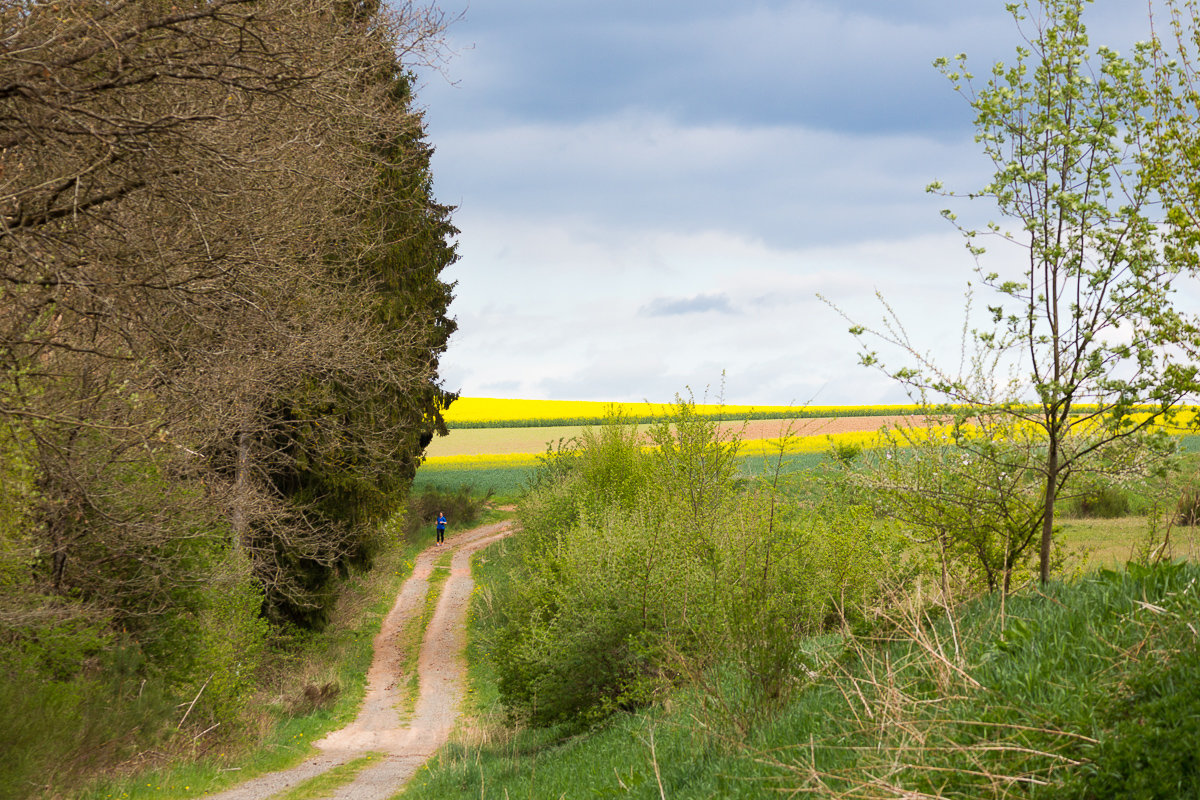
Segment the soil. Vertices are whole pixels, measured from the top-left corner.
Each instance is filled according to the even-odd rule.
[[[320,752],[292,769],[263,775],[212,797],[221,800],[263,800],[346,762],[375,751],[383,757],[327,797],[348,800],[382,800],[396,794],[430,756],[446,742],[457,719],[465,682],[465,621],[473,583],[470,572],[470,557],[474,552],[511,533],[510,523],[495,523],[447,537],[445,544],[430,546],[417,557],[412,574],[404,584],[374,641],[374,660],[368,672],[368,687],[358,717],[349,725],[314,743]],[[402,637],[406,622],[422,613],[434,564],[448,550],[453,553],[450,570],[422,642],[418,663],[419,694],[411,719],[403,720],[397,707],[403,699],[405,649]]]
[[[912,428],[926,425],[924,416],[888,415],[890,416],[863,416],[812,418],[791,420],[755,420],[745,423],[744,432],[740,433],[740,438],[748,440],[776,438],[787,434],[789,425],[791,434],[797,436],[828,435],[852,432],[876,431],[885,426],[892,428],[901,427]],[[743,430],[743,423],[723,423],[722,426],[735,432]]]

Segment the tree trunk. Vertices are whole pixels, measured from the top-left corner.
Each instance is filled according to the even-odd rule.
[[[1056,435],[1052,432],[1049,438],[1049,450],[1047,458],[1046,479],[1042,525],[1042,532],[1039,559],[1039,576],[1041,584],[1045,585],[1049,580],[1049,572],[1054,516],[1054,507],[1057,489],[1059,468],[1058,440]]]
[[[941,555],[941,586],[943,597],[943,602],[949,602],[949,580],[948,557],[947,553],[948,547],[948,534],[945,530],[939,531],[939,540]]]

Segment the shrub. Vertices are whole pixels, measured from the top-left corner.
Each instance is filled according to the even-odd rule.
[[[1129,492],[1121,487],[1106,485],[1090,489],[1073,498],[1068,507],[1069,513],[1080,517],[1110,519],[1128,516],[1132,506]]]
[[[421,527],[433,524],[439,513],[444,513],[454,526],[465,527],[470,526],[479,518],[492,495],[490,490],[480,495],[476,495],[472,486],[461,486],[453,491],[435,487],[427,487],[409,498],[407,512],[405,518],[405,531],[409,539],[413,538]]]
[[[873,595],[883,564],[898,554],[882,527],[874,525],[867,508],[851,506],[806,507],[788,500],[778,478],[748,485],[737,477],[737,443],[681,400],[671,423],[653,427],[649,435],[656,447],[644,450],[633,428],[620,421],[584,436],[577,445],[548,457],[544,470],[520,505],[522,575],[515,590],[500,599],[506,610],[491,642],[501,693],[509,708],[537,723],[596,720],[616,709],[643,705],[681,674],[699,675],[713,662],[732,657],[755,675],[755,690],[768,702],[786,695],[798,666],[796,638],[840,622]]]

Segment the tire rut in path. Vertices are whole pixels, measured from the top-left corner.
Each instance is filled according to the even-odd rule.
[[[383,800],[394,795],[447,740],[457,718],[465,676],[465,621],[473,583],[470,572],[470,558],[476,551],[510,534],[511,523],[504,522],[481,526],[448,538],[444,546],[430,546],[417,557],[412,574],[403,585],[374,642],[374,657],[368,673],[368,685],[362,707],[354,722],[315,743],[320,752],[294,768],[260,776],[209,798],[213,800],[263,800],[369,752],[383,753],[383,757],[327,797],[338,800]],[[402,698],[404,651],[402,636],[406,623],[423,612],[434,563],[448,551],[452,552],[450,575],[442,589],[435,611],[426,629],[418,658],[419,694],[412,718],[403,723],[396,707]]]

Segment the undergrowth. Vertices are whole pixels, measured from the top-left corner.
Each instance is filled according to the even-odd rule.
[[[366,689],[366,674],[373,657],[373,641],[404,580],[411,574],[415,556],[434,540],[430,525],[406,536],[397,518],[384,529],[391,544],[382,550],[370,571],[350,574],[326,629],[276,641],[268,668],[260,675],[258,691],[250,699],[243,731],[237,737],[186,742],[172,752],[148,753],[116,772],[101,777],[75,796],[84,800],[103,800],[107,798],[183,798],[214,792],[257,775],[293,766],[313,752],[312,742],[353,720]]]
[[[808,656],[787,702],[751,719],[735,700],[753,696],[753,678],[734,662],[716,665],[697,683],[672,692],[639,713],[621,713],[588,730],[526,727],[503,711],[488,660],[486,627],[495,623],[492,593],[510,577],[511,544],[485,550],[472,607],[471,721],[405,793],[405,798],[608,797],[680,798],[809,796],[851,798],[1137,798],[1151,800],[1200,796],[1200,765],[1194,743],[1200,740],[1200,679],[1200,568],[1182,563],[1093,572],[1081,579],[1003,598],[996,594],[948,611],[911,595],[889,598],[866,628],[799,642]]]

